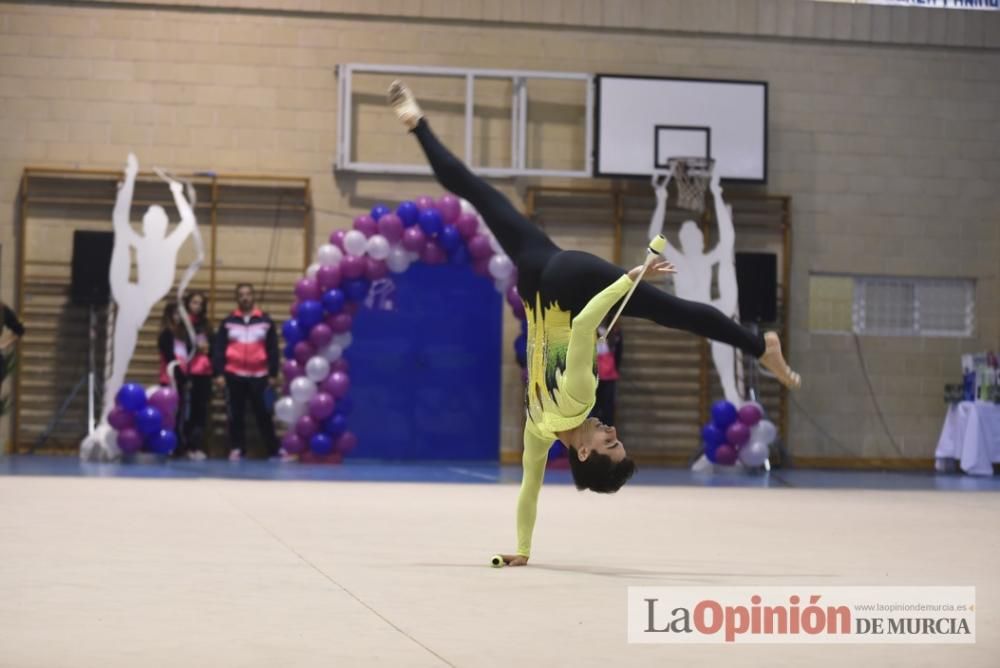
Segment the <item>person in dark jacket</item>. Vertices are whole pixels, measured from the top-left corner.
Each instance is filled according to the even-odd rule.
[[[255,294],[252,284],[244,283],[236,287],[237,308],[220,323],[212,349],[213,367],[216,387],[225,389],[230,445],[229,461],[239,461],[245,454],[245,438],[244,417],[245,405],[249,400],[260,433],[271,456],[278,455],[278,443],[267,400],[268,395],[277,381],[280,360],[276,328],[270,317],[255,306]]]
[[[0,384],[1,386],[6,374],[6,365],[5,354],[24,334],[24,328],[14,311],[0,300]],[[10,333],[4,331],[5,327]]]

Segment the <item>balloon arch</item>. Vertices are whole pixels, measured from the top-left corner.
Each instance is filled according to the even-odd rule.
[[[275,404],[275,417],[289,429],[281,440],[283,449],[305,461],[337,463],[357,445],[357,437],[348,429],[351,407],[349,365],[343,354],[351,344],[353,317],[361,306],[373,306],[391,287],[391,275],[404,273],[412,263],[469,265],[476,274],[493,278],[498,291],[505,296],[515,316],[522,322],[522,334],[515,347],[524,347],[525,311],[516,287],[516,269],[471,205],[448,193],[436,200],[426,196],[400,203],[394,211],[382,204],[354,220],[352,230],[335,230],[316,253],[315,261],[295,286],[295,300],[282,330],[284,342],[282,372],[285,384],[281,398]]]

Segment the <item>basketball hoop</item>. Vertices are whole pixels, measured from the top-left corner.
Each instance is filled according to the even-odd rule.
[[[701,213],[705,207],[705,194],[710,182],[715,161],[711,158],[695,157],[668,158],[667,164],[669,171],[676,183],[677,191],[677,207]]]

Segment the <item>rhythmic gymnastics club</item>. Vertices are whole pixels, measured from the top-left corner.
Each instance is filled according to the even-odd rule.
[[[666,245],[666,239],[661,233],[652,240],[647,248],[647,255],[640,274],[623,300],[610,324],[607,329],[603,339],[611,331],[635,290],[641,282],[645,273],[654,260],[661,255]]]

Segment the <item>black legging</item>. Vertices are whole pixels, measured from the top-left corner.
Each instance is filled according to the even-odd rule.
[[[534,307],[536,295],[540,295],[543,305],[555,303],[575,316],[597,294],[625,273],[621,268],[586,252],[561,250],[542,230],[522,216],[502,194],[476,176],[435,137],[423,118],[414,130],[437,179],[445,189],[469,201],[477,210],[506,253],[518,268],[518,291],[529,306]],[[712,306],[679,298],[645,283],[637,286],[622,315],[646,319],[667,327],[686,331],[734,346],[758,358],[766,351],[763,336],[743,327]]]

